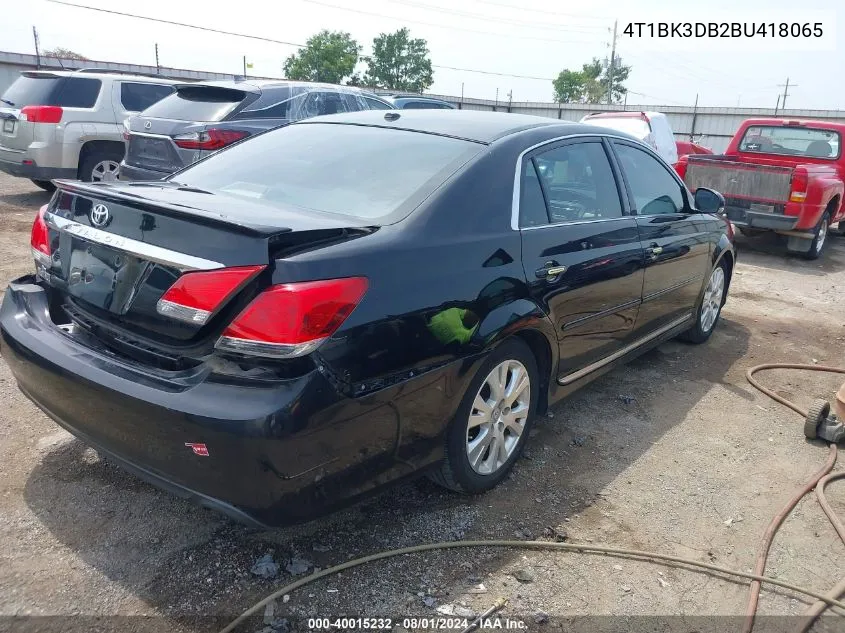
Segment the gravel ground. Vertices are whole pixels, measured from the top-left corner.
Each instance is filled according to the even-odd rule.
[[[325,568],[379,550],[444,540],[495,538],[558,540],[654,550],[751,571],[760,534],[793,491],[824,463],[826,447],[803,439],[799,417],[752,390],[743,377],[746,368],[766,361],[845,365],[845,315],[840,298],[845,282],[845,239],[833,236],[828,253],[818,263],[787,256],[775,241],[741,241],[739,263],[724,317],[710,342],[698,348],[672,341],[603,377],[558,406],[539,425],[514,473],[499,489],[474,499],[447,493],[425,480],[394,488],[369,501],[305,525],[266,532],[253,531],[155,489],[116,468],[56,426],[19,393],[4,362],[0,366],[0,544],[0,616],[41,616],[30,618],[0,617],[0,630],[209,631],[295,577],[296,567]],[[500,614],[535,630],[739,630],[747,588],[733,579],[624,559],[572,554],[487,548],[411,555],[380,562],[315,582],[278,601],[272,619],[347,615],[403,617],[484,612],[501,597],[508,601]],[[778,533],[767,573],[826,592],[842,577],[845,549],[813,498],[803,501]],[[36,208],[49,197],[26,181],[0,176],[0,293],[11,279],[32,269],[27,233]],[[824,375],[776,372],[763,378],[782,394],[806,406],[814,396],[829,398],[842,379]],[[759,630],[784,630],[807,605],[806,598],[768,587],[762,593]],[[261,579],[249,571],[257,559],[267,553],[280,567],[275,578]],[[845,518],[845,491],[835,483],[828,494],[836,510]],[[813,630],[844,631],[842,620],[828,615]],[[638,617],[675,615],[684,618],[660,621]],[[243,630],[259,631],[261,618]]]

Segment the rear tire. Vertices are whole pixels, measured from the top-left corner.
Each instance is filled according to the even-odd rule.
[[[828,241],[827,238],[829,233],[830,211],[826,210],[815,230],[814,236],[811,242],[809,250],[804,252],[799,253],[804,259],[811,260],[816,260],[821,256]]]
[[[840,237],[845,237],[845,220],[841,220],[838,224],[837,233]]]
[[[700,344],[705,342],[709,339],[718,323],[728,284],[728,269],[723,259],[712,269],[711,274],[696,313],[695,325],[679,336],[680,339],[694,344]]]
[[[38,180],[32,179],[31,181],[38,187],[44,190],[44,191],[51,192],[55,191],[56,187],[51,181],[47,180]]]
[[[120,164],[124,155],[124,150],[110,147],[94,148],[86,152],[80,163],[79,170],[79,179],[86,182],[116,181]]]
[[[510,339],[491,352],[469,384],[446,434],[446,457],[440,468],[428,476],[436,483],[446,488],[464,493],[477,494],[490,490],[506,477],[521,453],[531,429],[539,395],[540,385],[536,360],[527,345],[516,339]]]

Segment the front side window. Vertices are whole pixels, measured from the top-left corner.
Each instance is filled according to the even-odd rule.
[[[151,84],[128,82],[122,82],[120,88],[120,98],[122,106],[126,111],[135,112],[141,112],[170,94],[174,92],[174,88],[166,85]]]
[[[683,213],[685,206],[680,184],[658,160],[644,150],[625,144],[614,143],[622,168],[635,203],[635,211],[637,215],[654,215]]]
[[[839,133],[828,130],[808,128],[800,126],[760,126],[754,125],[747,129],[740,143],[739,150],[743,152],[762,153],[834,159],[840,156],[841,140]]]
[[[535,155],[533,159],[548,203],[551,223],[617,218],[622,216],[622,208],[616,183],[607,155],[601,142],[592,141],[564,145]]]

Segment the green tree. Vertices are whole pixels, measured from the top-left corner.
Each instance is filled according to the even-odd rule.
[[[363,82],[365,85],[409,92],[421,92],[433,83],[433,72],[426,40],[409,38],[409,29],[403,28],[390,34],[383,33],[374,39],[372,55],[364,58],[368,66]]]
[[[47,57],[51,57],[63,59],[68,59],[80,61],[89,61],[88,58],[81,55],[69,49],[57,47],[56,48],[47,50],[43,53]]]
[[[583,65],[581,71],[563,70],[553,82],[555,100],[562,103],[602,103],[606,102],[611,83],[611,76],[609,60],[602,60],[594,58],[588,63]],[[627,90],[624,86],[632,68],[623,64],[621,59],[616,58],[612,74],[612,100],[615,104],[623,100]]]
[[[283,67],[285,75],[288,79],[314,81],[338,84],[345,78],[353,74],[362,47],[353,39],[349,33],[323,30],[308,39],[304,48],[287,58]]]

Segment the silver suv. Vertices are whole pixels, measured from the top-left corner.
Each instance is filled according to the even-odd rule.
[[[161,78],[84,69],[76,71],[26,71],[0,96],[0,170],[15,176],[29,178],[37,185],[47,190],[53,190],[52,179],[66,178],[88,181],[115,180],[125,151],[123,122],[128,116],[141,111],[172,93],[177,82]]]

